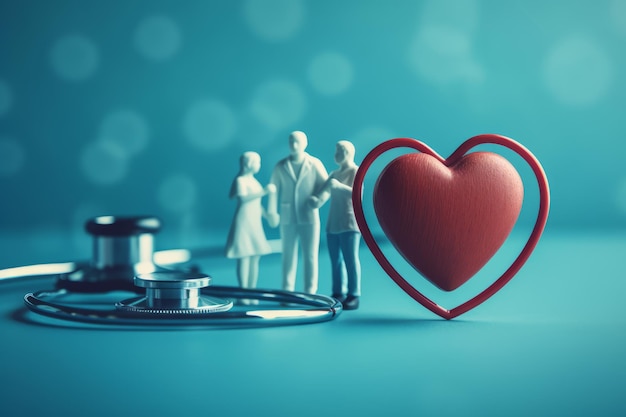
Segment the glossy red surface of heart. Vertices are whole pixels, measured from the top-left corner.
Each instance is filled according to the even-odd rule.
[[[533,251],[544,229],[549,210],[549,186],[543,169],[533,154],[516,141],[503,136],[486,134],[474,137],[466,141],[449,157],[444,159],[422,142],[406,138],[392,139],[374,148],[364,159],[357,173],[353,188],[353,202],[356,218],[365,241],[377,260],[392,279],[415,300],[443,318],[450,319],[466,312],[480,304],[498,291],[517,273]],[[377,181],[374,192],[374,208],[379,221],[389,240],[408,262],[433,284],[446,291],[453,291],[479,271],[497,251],[510,233],[520,212],[523,196],[522,182],[513,166],[501,156],[486,152],[467,153],[475,146],[487,143],[501,145],[516,152],[528,163],[536,177],[539,189],[540,203],[536,222],[528,241],[511,266],[486,289],[461,305],[449,310],[428,299],[404,279],[390,263],[380,249],[367,224],[362,207],[362,186],[365,175],[375,159],[390,149],[404,147],[419,151],[396,158],[383,171]]]

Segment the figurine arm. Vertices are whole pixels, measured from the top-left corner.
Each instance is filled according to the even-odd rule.
[[[334,178],[330,178],[329,181],[328,180],[330,192],[334,193],[335,192],[343,194],[347,194],[351,195],[352,193],[352,186],[342,183],[338,180]]]
[[[278,203],[278,188],[279,181],[278,174],[275,168],[269,183],[266,189],[268,192],[267,210],[265,212],[265,217],[270,227],[274,228],[278,226],[280,222],[280,216],[277,209]]]
[[[247,202],[264,196],[269,193],[268,192],[265,188],[264,190],[260,192],[247,194],[243,194],[237,195],[237,196],[241,202]]]
[[[338,193],[345,196],[349,196],[352,194],[354,181],[358,167],[355,166],[349,176],[345,178],[345,182],[340,181],[333,177],[334,171],[332,175],[331,173],[331,178],[327,181],[329,190],[332,193]]]
[[[260,191],[251,193],[247,190],[250,188],[246,186],[246,178],[239,176],[233,181],[230,192],[229,196],[232,200],[232,198],[238,198],[239,202],[244,203],[265,196],[268,192],[267,188]]]
[[[331,180],[329,179],[323,186],[320,191],[310,196],[307,202],[311,208],[319,208],[325,204],[330,197],[330,192],[327,188],[327,183]]]
[[[318,165],[316,163],[317,171],[318,186],[316,191],[309,197],[307,201],[308,205],[312,208],[319,208],[324,205],[326,201],[330,198],[330,190],[328,189],[328,185],[331,179],[328,174],[324,166],[320,161]]]
[[[329,197],[329,193],[322,193],[319,195],[312,195],[308,198],[307,202],[310,207],[314,209],[319,208],[325,204]]]
[[[269,222],[271,215],[270,217],[269,207],[270,205],[275,206],[276,206],[276,196],[277,190],[275,185],[271,183],[265,187],[266,194],[268,195],[268,208],[261,206],[262,212],[262,216],[268,220]]]

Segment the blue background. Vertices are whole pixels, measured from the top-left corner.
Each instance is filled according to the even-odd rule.
[[[0,7],[0,268],[35,262],[60,261],[89,257],[91,248],[82,226],[87,217],[105,214],[155,214],[164,219],[165,229],[157,239],[158,248],[223,245],[235,206],[227,197],[242,151],[255,150],[263,156],[259,181],[267,182],[274,164],[287,154],[287,136],[296,128],[309,134],[309,151],[332,170],[335,141],[347,138],[357,146],[357,163],[375,145],[394,136],[422,139],[445,157],[467,138],[480,133],[500,133],[524,143],[541,160],[552,186],[552,209],[544,238],[520,274],[496,296],[457,320],[444,322],[417,305],[387,278],[364,246],[361,252],[364,269],[362,307],[327,324],[269,329],[202,331],[100,329],[96,331],[26,320],[20,314],[23,293],[53,284],[30,282],[4,284],[0,296],[0,386],[0,414],[110,415],[149,412],[153,415],[195,413],[205,407],[234,415],[324,415],[333,412],[358,415],[579,415],[625,415],[626,360],[624,267],[626,212],[625,138],[626,1],[451,1],[107,1],[1,1]],[[512,238],[478,276],[456,293],[442,294],[420,280],[381,239],[384,251],[423,293],[450,307],[482,289],[507,267],[522,247],[536,212],[537,193],[528,169],[513,155],[501,150],[517,166],[525,182],[527,199]],[[236,284],[233,261],[216,257],[203,264],[220,284]],[[260,286],[280,288],[279,255],[263,258]],[[320,293],[330,292],[329,269],[323,247],[320,265]],[[367,179],[366,194],[387,159],[375,163]]]
[[[81,229],[84,220],[91,215],[148,213],[159,215],[181,240],[196,234],[222,237],[235,207],[226,197],[242,151],[256,150],[263,158],[259,181],[267,182],[273,165],[287,154],[288,132],[301,129],[309,135],[309,152],[323,160],[329,171],[334,168],[333,155],[335,141],[346,138],[357,145],[357,162],[380,141],[399,136],[418,138],[446,156],[464,140],[479,133],[499,133],[522,142],[540,158],[551,181],[553,201],[550,226],[562,228],[623,228],[626,223],[626,175],[623,170],[624,136],[626,15],[624,1],[277,1],[94,2],[33,0],[0,4],[0,188],[4,199],[0,209],[0,231],[47,231],[64,234]]]

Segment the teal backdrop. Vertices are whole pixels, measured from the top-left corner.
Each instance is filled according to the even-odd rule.
[[[446,156],[464,140],[479,133],[500,133],[524,143],[542,161],[551,183],[553,202],[549,228],[624,229],[626,222],[625,124],[626,94],[626,3],[616,1],[347,1],[106,1],[26,1],[0,3],[0,234],[26,236],[33,231],[65,235],[81,233],[85,218],[101,214],[158,214],[181,245],[196,235],[223,240],[235,206],[227,197],[242,151],[253,150],[261,153],[263,165],[257,179],[267,183],[274,164],[287,154],[287,134],[301,129],[309,135],[309,151],[333,170],[334,143],[345,138],[357,146],[357,163],[375,145],[394,136],[421,139]]]
[[[626,416],[626,333],[624,261],[626,247],[626,0],[133,0],[0,0],[0,269],[27,264],[90,258],[92,247],[82,225],[91,216],[150,214],[163,218],[164,229],[156,239],[156,249],[210,247],[210,257],[193,259],[219,285],[237,285],[235,261],[221,256],[236,204],[227,197],[242,151],[257,151],[263,159],[258,181],[266,184],[276,163],[288,154],[287,137],[294,129],[308,133],[310,151],[332,171],[335,142],[346,138],[356,144],[358,164],[375,145],[396,136],[422,140],[446,157],[469,137],[483,133],[503,134],[524,144],[541,160],[551,185],[552,207],[544,237],[517,276],[493,298],[454,321],[440,319],[416,303],[390,280],[362,243],[363,293],[358,311],[345,311],[329,324],[247,329],[146,328],[76,325],[30,314],[23,305],[24,293],[54,287],[54,277],[0,281],[0,416],[31,415],[80,416],[142,415],[292,416]],[[527,240],[538,206],[537,188],[529,168],[512,152],[492,146],[481,146],[509,157],[524,179],[526,200],[512,236],[478,275],[457,291],[445,294],[421,278],[382,237],[379,241],[382,251],[413,286],[444,307],[453,307],[482,291],[513,262]],[[374,163],[365,180],[365,213],[379,238],[371,201],[373,182],[388,161],[406,150],[393,150]],[[282,288],[279,253],[261,259],[259,288]],[[330,266],[322,235],[319,294],[331,294]],[[278,238],[277,229],[267,229],[268,237]]]

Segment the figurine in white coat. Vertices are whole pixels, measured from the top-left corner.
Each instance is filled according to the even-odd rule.
[[[312,204],[317,207],[321,206],[330,196],[331,200],[326,230],[329,255],[331,261],[332,281],[332,295],[343,303],[345,310],[353,310],[359,308],[359,298],[361,294],[361,269],[359,257],[359,247],[361,235],[355,217],[352,202],[352,188],[358,167],[354,162],[355,148],[351,142],[343,140],[337,142],[334,158],[339,168],[331,173],[320,193],[312,199]]]
[[[282,260],[283,290],[294,291],[298,258],[298,246],[301,244],[304,270],[304,292],[313,294],[317,292],[318,284],[318,262],[320,235],[320,227],[319,210],[310,203],[312,196],[322,188],[328,177],[327,172],[321,161],[305,152],[308,143],[306,133],[299,131],[293,131],[289,137],[289,143],[290,155],[278,162],[274,169],[270,182],[276,186],[278,199],[269,198],[268,213],[268,219],[270,226],[275,227],[280,224],[280,231],[282,242]]]
[[[254,176],[260,170],[261,162],[259,154],[255,152],[244,152],[240,159],[240,170],[232,184],[230,192],[230,198],[237,198],[237,206],[226,244],[226,257],[237,259],[237,275],[239,283],[242,288],[255,288],[258,277],[258,268],[260,257],[271,252],[270,246],[266,238],[262,223],[262,217],[266,214],[261,203],[262,196],[275,193],[275,188],[271,183],[264,189]],[[242,301],[247,304],[246,300]]]

